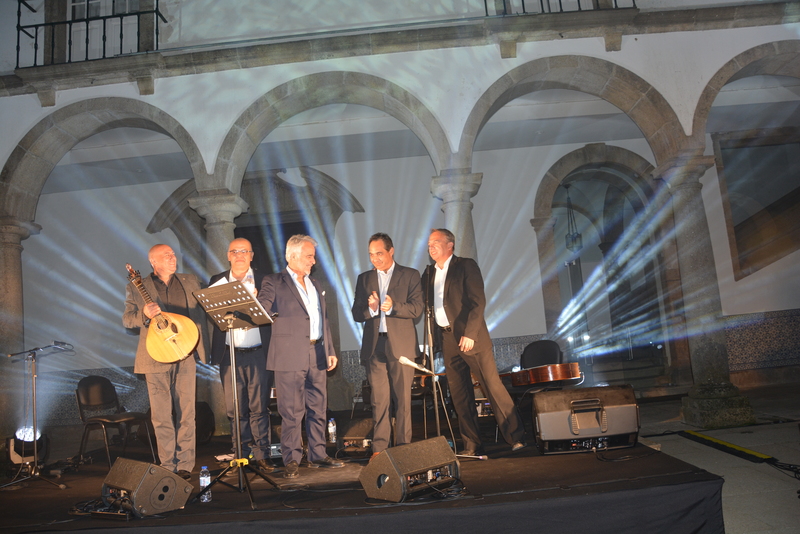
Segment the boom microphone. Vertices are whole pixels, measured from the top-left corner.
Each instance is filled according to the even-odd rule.
[[[434,375],[435,373],[426,368],[421,366],[410,360],[406,356],[401,356],[398,360],[400,364],[411,367],[425,374]]]

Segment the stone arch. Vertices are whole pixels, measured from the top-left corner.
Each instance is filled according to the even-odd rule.
[[[588,145],[565,155],[550,167],[541,181],[534,202],[535,221],[553,221],[553,207],[564,207],[556,199],[556,192],[561,184],[581,181],[582,174],[591,180],[598,173],[602,174],[601,180],[625,192],[625,196],[639,216],[620,234],[600,243],[607,280],[606,287],[619,287],[617,293],[626,295],[624,278],[617,278],[619,268],[635,258],[635,264],[649,258],[651,265],[642,264],[649,282],[643,286],[647,290],[632,301],[632,305],[645,301],[659,304],[649,309],[654,317],[674,318],[680,315],[681,283],[677,266],[676,245],[672,230],[674,222],[662,182],[653,180],[654,167],[642,156],[623,148],[598,143]],[[549,276],[543,278],[546,319],[549,333],[558,323],[562,310],[560,285],[556,274],[561,267],[558,262],[553,232],[540,223],[536,228],[541,270]],[[680,327],[662,319],[660,323],[666,344],[666,356],[648,372],[653,374],[643,378],[642,387],[650,387],[659,373],[669,376],[675,383],[691,383],[691,367],[687,349],[680,333]],[[612,307],[609,300],[609,312],[613,331],[615,318],[630,311],[631,306],[624,305],[624,299]],[[609,197],[603,199],[604,210],[595,224],[600,227],[607,223],[605,210]],[[647,246],[648,252],[644,257],[639,252],[642,245]],[[636,306],[637,313],[646,308]]]
[[[501,77],[481,96],[468,117],[453,165],[454,168],[470,168],[473,146],[482,128],[496,112],[509,102],[523,95],[546,89],[570,89],[599,97],[614,105],[628,115],[643,133],[655,156],[657,162],[663,162],[676,155],[685,146],[686,136],[675,113],[662,95],[648,83],[633,72],[607,61],[590,57],[569,55],[538,59],[517,67]]]
[[[292,80],[274,88],[256,101],[241,114],[229,131],[219,152],[214,175],[217,181],[211,188],[224,188],[237,193],[246,168],[259,143],[274,129],[289,118],[304,111],[328,104],[341,103],[363,105],[385,112],[400,121],[416,135],[427,149],[437,173],[443,168],[443,162],[450,152],[444,131],[432,113],[414,96],[406,90],[384,79],[367,74],[351,72],[325,72],[309,75]]]
[[[723,86],[736,80],[752,76],[761,75],[788,76],[800,79],[800,40],[791,40],[766,43],[752,48],[734,57],[719,69],[707,84],[700,98],[694,115],[692,136],[695,146],[703,146],[705,142],[705,136],[706,124],[712,105]]]
[[[578,169],[602,166],[628,170],[619,175],[632,174],[641,177],[648,176],[653,168],[644,158],[628,150],[602,143],[588,145],[565,155],[552,165],[544,175],[538,187],[534,201],[534,218],[530,221],[536,232],[539,261],[542,278],[546,325],[548,332],[553,333],[562,310],[561,292],[557,274],[560,269],[557,259],[554,231],[555,221],[552,210],[558,188],[570,174]],[[644,180],[638,180],[637,184],[640,191],[639,196],[651,194],[649,186]]]
[[[626,181],[637,194],[642,205],[646,204],[646,199],[652,197],[654,193],[652,184],[643,179],[637,180],[630,178],[631,172],[634,176],[643,178],[651,175],[654,168],[648,161],[639,155],[626,149],[601,143],[587,145],[565,155],[550,167],[543,177],[536,194],[534,205],[534,213],[536,217],[548,218],[552,216],[552,207],[557,189],[570,174],[577,169],[602,165],[609,168],[618,179]]]
[[[71,104],[52,113],[41,120],[24,136],[13,150],[0,174],[0,190],[3,198],[0,210],[0,216],[16,218],[21,221],[33,221],[40,193],[50,173],[63,156],[79,142],[95,134],[111,129],[123,127],[141,128],[159,132],[176,140],[187,157],[196,178],[206,175],[202,157],[194,141],[182,125],[167,113],[149,104],[133,99],[114,97],[107,97],[87,100]]]

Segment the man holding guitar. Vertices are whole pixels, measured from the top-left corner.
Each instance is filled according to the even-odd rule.
[[[177,258],[172,248],[164,244],[157,244],[150,249],[148,257],[154,273],[143,279],[129,267],[131,282],[126,288],[126,298],[123,324],[126,328],[139,329],[140,335],[135,361],[134,372],[145,376],[148,389],[152,422],[156,436],[161,465],[188,480],[194,467],[196,450],[195,423],[196,364],[194,355],[206,362],[205,344],[200,341],[207,315],[191,293],[203,287],[196,275],[177,273]]]

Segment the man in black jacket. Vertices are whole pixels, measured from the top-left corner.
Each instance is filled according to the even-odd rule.
[[[252,452],[255,467],[265,473],[273,472],[274,467],[270,457],[270,393],[273,382],[273,373],[266,368],[267,347],[269,342],[269,325],[248,329],[240,328],[225,332],[215,327],[212,337],[211,363],[219,366],[227,413],[231,426],[234,449],[236,444],[236,429],[234,413],[229,346],[233,335],[235,351],[237,387],[242,449],[245,458]],[[253,271],[250,265],[253,258],[252,244],[246,239],[236,238],[229,244],[227,256],[232,269],[212,276],[209,286],[239,281],[256,296],[264,275]],[[230,469],[227,474],[231,476],[237,474],[236,469]]]
[[[523,423],[515,406],[499,377],[492,349],[492,343],[484,316],[486,300],[482,275],[477,263],[472,258],[462,258],[454,255],[455,236],[448,229],[436,229],[431,232],[428,243],[429,254],[436,264],[427,268],[422,278],[426,305],[431,307],[435,319],[434,334],[442,350],[450,392],[457,415],[463,446],[462,455],[480,455],[484,453],[478,426],[478,418],[471,375],[473,375],[490,401],[501,434],[514,451],[525,448]]]
[[[397,264],[393,258],[394,250],[392,240],[387,234],[377,233],[370,237],[368,248],[370,259],[374,268],[359,275],[356,285],[352,314],[355,321],[364,323],[361,351],[361,363],[365,366],[372,393],[371,398],[374,424],[372,449],[374,457],[388,447],[391,430],[390,405],[394,407],[396,423],[395,428],[395,445],[411,444],[412,436],[411,407],[411,389],[414,373],[414,368],[401,364],[398,360],[404,356],[413,362],[419,350],[414,320],[422,313],[423,305],[419,274],[417,270]]]

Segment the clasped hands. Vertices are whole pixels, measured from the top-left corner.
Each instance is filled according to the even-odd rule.
[[[373,291],[371,295],[369,295],[368,300],[368,304],[370,308],[374,311],[378,311],[378,307],[380,302],[379,296],[377,292]],[[387,312],[391,310],[393,305],[393,301],[389,295],[387,295],[383,303],[384,304],[380,304],[380,311]]]

